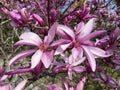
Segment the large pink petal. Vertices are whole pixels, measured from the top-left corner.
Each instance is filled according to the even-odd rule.
[[[39,47],[41,45],[31,40],[21,40],[17,42],[13,45],[30,45]]]
[[[95,18],[93,18],[89,20],[82,29],[79,35],[79,39],[91,33],[92,30],[95,24]]]
[[[42,57],[43,53],[43,51],[39,50],[37,50],[35,54],[32,56],[31,61],[31,68],[35,68],[37,65],[37,63],[38,65]]]
[[[35,33],[31,32],[24,32],[20,37],[20,39],[26,40],[33,41],[39,44],[39,46],[41,42],[42,44],[42,41],[40,37]]]
[[[76,30],[76,34],[79,34],[84,26],[84,22],[80,22],[77,26]]]
[[[14,57],[10,60],[9,65],[10,65],[17,61],[30,55],[34,53],[36,50],[29,50],[25,51],[21,53],[20,53]]]
[[[63,25],[58,25],[57,30],[60,31],[62,30],[63,31],[67,34],[73,39],[75,38],[75,33],[72,31],[73,30],[68,27]]]
[[[92,53],[97,56],[100,57],[108,57],[112,55],[113,54],[109,54],[105,51],[99,48],[95,47],[89,47],[89,49],[91,52]]]
[[[70,43],[66,44],[65,44],[58,46],[58,47],[55,52],[55,55],[57,55],[62,53],[72,44]]]
[[[81,58],[82,58],[83,54],[83,49],[82,51],[81,47],[75,48],[75,46],[72,50],[72,55],[74,59]]]
[[[97,36],[106,32],[105,30],[99,30],[101,31],[96,31],[92,33],[91,33],[88,35],[82,38],[81,37],[81,41],[89,40]]]
[[[53,41],[57,27],[58,23],[56,21],[51,27],[49,31],[48,32],[48,41],[46,41],[50,43],[52,41]]]
[[[48,52],[44,52],[43,54],[42,61],[46,69],[47,68],[48,68],[52,62],[54,53],[53,49],[52,51]]]
[[[83,46],[82,44],[82,47],[84,50],[89,63],[93,72],[96,70],[96,63],[94,55],[92,53],[87,46]]]
[[[27,82],[27,80],[23,80],[25,81],[20,82],[15,88],[14,90],[23,90]]]

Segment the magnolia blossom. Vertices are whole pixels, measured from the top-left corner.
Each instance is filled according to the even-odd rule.
[[[108,75],[107,75],[103,72],[101,72],[100,75],[93,75],[93,78],[94,80],[100,82],[98,83],[103,83],[111,86],[115,88],[118,88],[119,86],[119,85],[114,78]]]
[[[86,77],[83,77],[82,80],[79,81],[76,87],[74,87],[70,86],[68,82],[65,80],[63,80],[64,86],[65,86],[65,90],[83,90],[84,89],[84,85],[86,81]],[[51,85],[47,85],[47,90],[64,90],[55,84],[49,84]]]
[[[91,11],[90,7],[86,6],[88,5],[83,5],[80,10],[76,11],[75,14],[76,18],[81,19],[79,20],[84,20],[97,17],[98,16],[90,14],[90,9]]]
[[[65,80],[63,80],[63,82],[65,86],[66,90],[83,90],[84,89],[84,85],[86,81],[86,77],[83,77],[82,80],[79,81],[76,87],[71,87],[67,81]]]
[[[15,45],[30,45],[35,46],[39,49],[34,49],[26,51],[23,52],[17,55],[13,58],[10,60],[9,65],[10,65],[21,59],[33,54],[32,58],[31,59],[31,67],[29,68],[33,69],[37,67],[37,65],[39,65],[41,61],[46,69],[47,68],[50,66],[50,65],[52,61],[54,53],[54,50],[49,50],[51,47],[51,43],[55,35],[55,31],[57,26],[57,23],[55,23],[50,29],[48,32],[48,33],[47,37],[46,35],[43,41],[42,40],[38,35],[32,32],[24,32],[20,37],[20,41],[16,42]]]
[[[79,23],[76,29],[77,30],[72,30],[72,29],[66,26],[62,25],[58,25],[57,30],[57,34],[61,36],[64,41],[64,43],[58,46],[57,51],[56,49],[55,55],[57,55],[65,51],[68,47],[72,47],[72,53],[74,58],[76,58],[80,53],[84,51],[85,54],[91,67],[92,71],[95,71],[96,67],[96,65],[95,58],[102,57],[107,57],[111,55],[112,54],[108,54],[103,50],[95,46],[94,47],[94,42],[90,40],[93,38],[103,33],[105,33],[105,30],[103,30],[92,32],[93,28],[95,24],[95,19],[93,19],[95,18],[91,19],[85,24],[82,22]]]
[[[27,8],[22,8],[21,10],[17,10],[9,11],[8,15],[11,17],[11,23],[10,24],[14,27],[21,27],[25,25],[28,21],[29,20],[30,20],[29,12],[28,12]]]
[[[118,26],[115,30],[110,33],[110,35],[108,35],[99,40],[97,38],[95,45],[101,48],[110,52],[112,52],[116,50],[117,46],[116,44],[117,40],[119,40],[120,29]]]
[[[63,60],[64,58],[65,63],[55,62],[54,65],[56,65],[56,66],[53,71],[56,72],[60,70],[62,71],[63,70],[64,71],[65,70],[66,71],[67,69],[68,73],[69,79],[72,80],[72,75],[73,71],[78,72],[76,73],[80,73],[84,71],[85,71],[85,70],[84,66],[80,66],[79,64],[81,64],[85,59],[86,58],[81,56],[83,56],[82,52],[81,55],[80,54],[77,58],[73,58],[72,54],[71,56],[70,54],[69,58],[67,57],[63,54],[62,53]],[[64,67],[64,70],[63,69]]]

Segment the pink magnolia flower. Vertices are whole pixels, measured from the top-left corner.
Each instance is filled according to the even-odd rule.
[[[67,81],[65,80],[63,80],[64,85],[66,89],[67,90],[83,90],[84,89],[84,85],[86,81],[86,77],[83,77],[82,80],[79,81],[76,87],[71,87]]]
[[[11,18],[11,24],[10,22],[11,26],[15,27],[19,27],[26,26],[24,25],[28,23],[27,22],[31,19],[29,10],[27,9],[29,8],[23,8],[19,10],[14,10],[10,11],[7,13]]]
[[[102,71],[99,75],[95,75],[93,74],[92,78],[94,79],[92,80],[98,81],[100,83],[104,83],[105,84],[113,87],[116,88],[119,86],[116,80],[114,79],[116,78],[114,78],[109,75],[107,75],[103,72]]]
[[[98,16],[90,14],[90,7],[86,6],[88,5],[83,5],[80,10],[76,11],[75,14],[76,18],[78,18],[83,21],[86,20],[93,18],[96,18]]]
[[[83,77],[82,80],[79,81],[76,87],[71,87],[67,81],[65,80],[63,80],[64,86],[65,86],[65,90],[83,90],[84,89],[84,85],[86,81],[86,77]],[[47,85],[47,90],[63,90],[63,89],[55,84],[49,84],[51,85]]]
[[[95,72],[96,66],[95,58],[102,57],[107,57],[111,55],[112,54],[108,54],[103,50],[95,46],[94,47],[94,42],[89,39],[91,39],[103,33],[105,33],[105,30],[103,30],[92,32],[92,30],[95,24],[95,19],[91,19],[85,24],[82,22],[79,23],[76,29],[77,30],[73,30],[66,26],[62,25],[58,25],[57,30],[58,36],[59,34],[62,38],[63,40],[64,38],[64,44],[58,46],[57,51],[56,49],[55,55],[57,55],[65,51],[68,47],[72,47],[72,53],[74,58],[76,58],[80,53],[84,51],[89,63],[93,72],[94,70]],[[66,40],[66,44],[65,42]]]
[[[37,47],[39,49],[34,49],[26,51],[23,52],[17,55],[13,58],[10,60],[9,65],[10,65],[21,59],[26,57],[32,54],[33,54],[32,58],[31,59],[31,67],[29,68],[33,69],[38,65],[39,65],[40,62],[42,62],[46,69],[47,68],[50,66],[50,65],[52,61],[54,53],[54,50],[49,50],[51,47],[51,43],[54,38],[55,34],[56,26],[57,28],[57,23],[55,23],[50,29],[48,32],[48,33],[47,37],[46,35],[43,41],[41,39],[38,35],[32,32],[27,32],[23,33],[20,37],[20,41],[16,42],[15,45],[32,45]]]
[[[62,71],[63,70],[64,71],[65,70],[66,71],[67,69],[68,73],[69,79],[72,80],[72,75],[73,71],[77,72],[78,73],[82,73],[84,70],[85,72],[85,70],[84,66],[80,66],[79,64],[81,64],[85,59],[86,58],[81,56],[83,56],[82,52],[80,56],[79,54],[77,58],[73,58],[72,54],[71,56],[70,54],[69,58],[67,57],[63,54],[62,53],[63,60],[64,58],[65,63],[55,62],[54,65],[56,65],[56,66],[53,71],[56,72],[60,70]],[[64,67],[64,70],[63,69]]]

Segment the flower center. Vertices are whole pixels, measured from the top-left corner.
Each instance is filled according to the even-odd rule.
[[[74,43],[74,47],[77,47],[75,48],[79,47],[80,43],[81,42],[77,41]]]
[[[39,49],[43,51],[46,51],[48,48],[48,46],[43,44],[41,45],[40,45]]]

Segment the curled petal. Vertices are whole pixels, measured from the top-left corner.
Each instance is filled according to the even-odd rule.
[[[23,51],[25,52],[20,53],[10,60],[9,65],[10,65],[17,61],[30,55],[34,53],[36,50],[29,50],[27,51]]]
[[[38,65],[42,57],[43,53],[43,51],[39,50],[37,50],[35,54],[32,56],[31,61],[31,68],[35,68],[37,65],[37,63]]]

